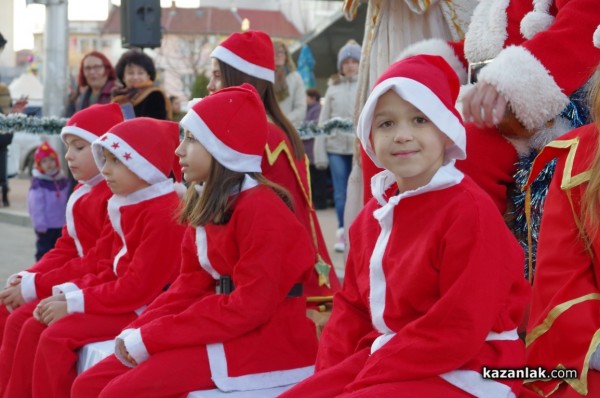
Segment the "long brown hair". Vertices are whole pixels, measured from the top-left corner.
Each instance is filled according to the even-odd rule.
[[[294,157],[299,160],[303,159],[305,154],[302,142],[296,130],[281,110],[276,99],[272,83],[267,81],[247,74],[217,59],[219,65],[223,87],[237,86],[246,83],[253,85],[257,90],[264,104],[267,113],[275,124],[283,130],[290,142],[294,153]]]
[[[293,204],[289,193],[282,187],[268,180],[260,173],[244,173],[233,171],[223,166],[216,160],[212,158],[208,177],[199,194],[195,184],[191,184],[187,190],[179,217],[179,222],[183,224],[188,223],[194,227],[201,226],[211,223],[218,225],[226,224],[232,216],[233,206],[239,195],[232,195],[232,192],[240,192],[246,174],[261,184],[270,187],[293,212]]]
[[[582,199],[581,208],[581,218],[586,226],[590,228],[591,240],[596,237],[600,226],[600,140],[598,137],[594,158],[591,165],[590,173],[590,179]],[[592,82],[590,93],[590,112],[596,126],[597,135],[600,130],[600,65],[596,70]]]

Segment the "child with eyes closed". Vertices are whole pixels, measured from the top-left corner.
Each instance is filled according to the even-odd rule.
[[[120,123],[112,127],[92,144],[93,156],[113,195],[108,201],[107,210],[111,228],[105,229],[94,250],[96,254],[84,256],[80,267],[65,267],[47,272],[61,275],[67,270],[70,278],[53,287],[53,295],[41,301],[34,310],[34,317],[27,320],[22,327],[16,349],[7,396],[22,397],[69,397],[72,383],[76,376],[76,366],[79,349],[88,343],[112,339],[128,324],[138,317],[150,303],[174,281],[179,271],[181,242],[185,228],[176,221],[176,212],[180,202],[170,175],[176,162],[173,152],[179,143],[179,126],[173,122],[141,117]],[[153,140],[146,140],[145,132],[153,133]]]
[[[516,397],[521,390],[522,380],[485,380],[480,373],[483,366],[494,368],[511,368],[524,366],[524,345],[517,333],[529,294],[529,287],[522,275],[523,252],[487,194],[454,166],[455,160],[465,158],[465,130],[460,116],[454,105],[459,91],[458,77],[442,57],[421,55],[394,63],[379,77],[359,117],[357,133],[363,147],[372,160],[386,169],[372,178],[371,187],[373,195],[350,228],[350,247],[343,289],[334,297],[333,313],[321,336],[315,375],[282,394],[281,398],[302,397],[417,397],[421,398]]]
[[[78,268],[82,258],[93,250],[102,231],[107,225],[107,203],[112,194],[101,175],[91,153],[91,143],[115,125],[123,121],[121,109],[116,103],[105,105],[94,105],[78,112],[70,118],[66,125],[62,128],[61,137],[67,148],[65,159],[74,179],[80,181],[67,201],[66,212],[66,225],[62,228],[62,232],[53,249],[44,255],[42,259],[27,269],[9,277],[6,283],[6,287],[0,294],[0,336],[2,343],[0,350],[0,397],[2,396],[10,375],[15,347],[23,323],[32,316],[33,311],[39,300],[51,295],[52,283],[46,283],[42,278],[47,272],[63,267],[66,263]]]
[[[315,253],[309,235],[291,211],[289,198],[283,189],[265,179],[260,172],[268,128],[264,107],[255,89],[249,83],[238,87],[225,88],[206,97],[193,106],[180,123],[187,131],[177,151],[186,181],[194,183],[187,192],[180,220],[189,224],[183,241],[181,274],[168,291],[159,296],[142,315],[118,336],[114,354],[80,375],[73,386],[72,397],[165,397],[182,396],[191,391],[218,387],[222,391],[253,390],[294,384],[312,374],[317,344],[314,324],[306,316],[301,284],[309,277]],[[200,194],[194,185],[201,181],[204,185]]]

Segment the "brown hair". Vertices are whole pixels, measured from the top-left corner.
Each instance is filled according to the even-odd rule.
[[[270,117],[274,124],[281,128],[289,140],[296,159],[303,159],[305,154],[303,144],[296,130],[291,123],[285,116],[281,110],[275,96],[272,83],[268,81],[249,75],[217,59],[219,66],[223,87],[228,87],[240,85],[244,83],[248,83],[254,86],[257,90],[264,104],[267,113]]]
[[[188,223],[194,227],[201,226],[211,223],[218,225],[226,224],[231,217],[233,206],[239,195],[231,195],[232,192],[240,192],[246,174],[261,184],[270,187],[284,202],[293,211],[292,201],[288,192],[282,187],[268,180],[260,173],[242,173],[227,169],[212,157],[209,176],[200,193],[196,189],[196,184],[190,184],[185,196],[179,218],[179,222]]]
[[[589,243],[596,237],[600,224],[600,140],[597,136],[597,143],[594,158],[591,164],[590,175],[590,179],[582,199],[581,206],[581,219],[584,220],[584,224],[590,228],[591,237]],[[590,96],[590,112],[596,126],[597,135],[600,130],[600,65],[596,70],[592,82]]]

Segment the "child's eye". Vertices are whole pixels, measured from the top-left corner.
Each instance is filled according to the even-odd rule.
[[[379,123],[378,123],[377,127],[380,128],[387,128],[393,126],[393,122],[389,120],[386,120]]]
[[[418,124],[424,124],[429,122],[430,121],[426,118],[421,116],[418,116],[414,118],[414,121]]]
[[[189,134],[186,137],[187,140],[191,142],[193,142],[197,141],[195,137],[193,135]]]

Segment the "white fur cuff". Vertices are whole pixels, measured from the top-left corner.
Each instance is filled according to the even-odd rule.
[[[508,100],[515,115],[527,130],[533,131],[543,127],[545,123],[558,115],[568,103],[569,99],[562,91],[548,71],[526,48],[518,46],[511,46],[504,49],[494,61],[481,70],[477,81],[485,82],[492,85]]]

